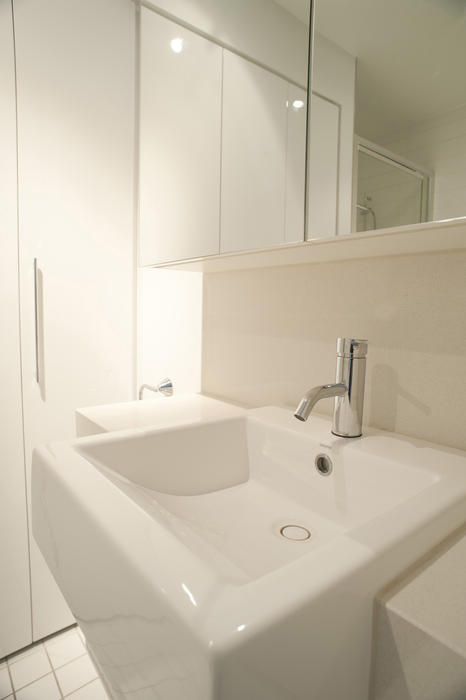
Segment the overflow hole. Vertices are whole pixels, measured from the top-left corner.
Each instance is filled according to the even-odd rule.
[[[320,475],[327,476],[332,473],[333,467],[332,462],[328,456],[324,454],[318,454],[315,459],[315,466]]]

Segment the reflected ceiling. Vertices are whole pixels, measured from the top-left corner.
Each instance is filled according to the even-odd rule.
[[[375,141],[389,134],[404,131],[427,119],[432,118],[466,104],[466,0],[315,0],[316,30],[357,57],[356,132]],[[308,0],[275,0],[302,21],[306,21],[309,4]]]

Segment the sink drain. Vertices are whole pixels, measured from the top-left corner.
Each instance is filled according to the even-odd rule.
[[[280,529],[280,534],[284,537],[290,540],[297,541],[302,541],[310,539],[311,533],[308,529],[302,526],[298,525],[289,524],[284,526]]]

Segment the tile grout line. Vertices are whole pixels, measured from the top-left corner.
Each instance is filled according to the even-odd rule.
[[[16,689],[13,686],[13,681],[12,684],[12,691],[16,699],[16,693],[21,691],[24,689],[29,687],[39,680],[41,680],[47,676],[50,675],[51,671],[48,671],[48,672],[42,675],[30,682]],[[10,674],[11,682],[12,680],[11,676]]]
[[[65,696],[62,690],[57,676],[56,675],[55,670],[60,670],[73,663],[79,659],[86,657],[90,660],[95,669],[95,666],[88,652],[83,643],[83,653],[76,657],[57,667],[53,666],[51,659],[46,648],[46,652],[47,656],[52,667],[52,670],[61,694],[61,700],[68,697],[82,688],[97,680],[101,679],[96,668],[95,670],[98,675],[94,678],[75,689]]]
[[[63,695],[57,679],[55,675],[53,667],[51,661],[44,644],[41,642],[35,645],[36,647],[43,646],[46,656],[51,668],[47,673],[43,674],[26,684],[16,689],[14,688],[12,676],[10,668],[10,664],[7,658],[7,666],[11,684],[12,688],[13,695],[16,700],[16,693],[24,689],[29,687],[38,681],[53,673],[61,696],[60,700],[63,700]],[[16,665],[14,664],[18,662],[13,662],[11,665]]]
[[[36,649],[43,645],[43,641],[37,641],[26,647],[4,658],[8,665],[13,665],[19,662],[33,654],[35,649]],[[27,654],[24,657],[23,654]]]
[[[44,645],[51,640],[58,639],[63,635],[74,630],[78,633],[78,625],[74,623],[39,640],[34,641],[30,644],[11,653],[0,659],[0,663],[4,661],[12,665],[23,659],[18,658],[25,654],[24,659],[35,651],[33,650]]]
[[[4,657],[5,664],[12,666],[16,664],[33,655],[35,649],[40,648],[38,647],[43,646],[52,667],[54,667],[49,654],[46,649],[46,642],[41,641],[39,641],[30,646],[25,648],[23,652],[18,652],[18,655],[27,651],[29,652],[24,657],[15,659],[16,654],[14,654],[9,657]],[[55,668],[60,668],[77,659],[88,653],[84,643],[80,637],[80,640],[83,648],[83,652],[81,653],[57,667]],[[59,635],[54,635],[54,637],[47,638],[47,642],[48,641]]]
[[[11,659],[7,655],[4,659],[11,685],[11,693],[6,697],[10,700],[10,697],[17,700],[17,692],[29,687],[51,674],[53,674],[60,696],[60,700],[64,700],[64,695],[56,674],[56,670],[59,670],[86,656],[93,663],[88,651],[80,635],[76,632],[83,648],[83,652],[74,658],[55,668],[52,661],[46,645],[44,641],[39,641],[26,648],[30,650],[30,654],[28,654],[23,658],[27,658],[34,653],[35,649],[43,648],[50,667],[49,671],[17,689],[14,688],[11,667],[24,659],[11,660],[16,657],[12,655]],[[97,676],[72,691],[66,697],[68,698],[79,690],[95,681],[101,679],[96,668]],[[49,639],[58,638],[65,630],[49,636]],[[69,628],[73,629],[74,626]]]
[[[64,663],[59,666],[51,666],[56,670],[61,670],[61,669],[77,660],[82,658],[84,656],[89,656],[88,652],[84,649],[83,653]]]
[[[99,675],[97,677],[89,681],[88,681],[83,685],[78,688],[77,688],[70,693],[64,697],[64,700],[67,700],[67,698],[72,698],[72,695],[76,693],[92,683],[93,683],[97,680],[101,680]]]
[[[13,685],[13,681],[10,669],[9,664],[7,657],[5,657],[7,671],[9,676],[10,680],[11,687],[14,700],[16,700],[16,693]]]
[[[52,672],[60,694],[60,700],[63,700],[64,696],[55,671],[55,669],[52,663],[49,653],[45,644],[43,645],[44,647],[45,653],[52,669]]]

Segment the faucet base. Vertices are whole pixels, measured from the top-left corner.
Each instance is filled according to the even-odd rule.
[[[356,435],[346,435],[338,433],[332,430],[331,433],[336,436],[339,437],[352,439],[361,437],[362,436],[362,432]]]

